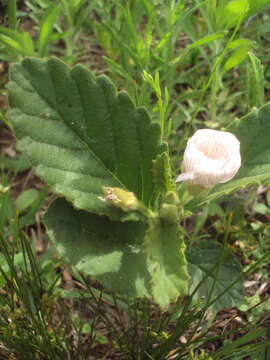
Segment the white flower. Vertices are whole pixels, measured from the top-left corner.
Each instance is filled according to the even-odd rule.
[[[187,181],[189,184],[200,185],[204,187],[210,187],[218,183],[225,183],[233,178],[241,166],[240,143],[236,137],[231,133],[222,131],[218,131],[210,129],[201,129],[196,131],[194,135],[189,139],[185,151],[182,165],[183,173],[177,177],[176,182]]]

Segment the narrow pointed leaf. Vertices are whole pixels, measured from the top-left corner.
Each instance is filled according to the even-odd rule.
[[[52,4],[52,5],[48,7],[41,21],[40,25],[39,38],[38,40],[39,54],[42,57],[46,55],[48,51],[47,50],[49,41],[52,34],[54,25],[57,23],[57,19],[60,13],[60,8],[54,4]]]
[[[168,152],[164,152],[160,154],[159,154],[155,160],[153,162],[154,166],[153,167],[154,180],[155,188],[156,193],[161,194],[165,194],[169,191],[171,191],[175,190],[175,184],[172,178],[172,174],[169,156]]]
[[[264,67],[260,59],[256,55],[251,52],[248,53],[249,58],[249,62],[247,65],[247,97],[249,104],[250,108],[257,106],[262,106],[264,103],[265,94],[264,93],[265,88]]]

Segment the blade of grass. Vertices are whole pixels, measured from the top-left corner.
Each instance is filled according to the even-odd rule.
[[[14,29],[15,31],[17,24],[17,0],[8,0],[7,5],[8,18],[9,28]]]
[[[48,48],[51,38],[52,33],[57,20],[60,13],[60,7],[54,4],[52,4],[52,5],[48,7],[41,21],[38,42],[38,47],[39,55],[40,57],[44,57],[48,55]]]

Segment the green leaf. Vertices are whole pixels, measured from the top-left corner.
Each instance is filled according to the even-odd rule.
[[[27,212],[24,216],[20,217],[19,225],[21,229],[25,227],[25,226],[29,226],[30,224],[34,224],[36,221],[36,214],[39,210],[48,194],[48,188],[47,186],[43,186],[45,187],[38,192],[37,191],[35,199],[32,201],[30,209]]]
[[[0,254],[0,268],[6,275],[8,279],[12,270],[5,256],[1,253]],[[12,264],[14,267],[18,267],[23,265],[24,264],[24,260],[23,253],[21,252],[14,255],[12,259]],[[1,288],[5,285],[6,281],[6,278],[2,276],[1,270],[0,272],[0,288]]]
[[[60,12],[60,8],[54,4],[52,4],[52,5],[48,7],[40,23],[39,40],[38,38],[39,55],[42,57],[47,55],[48,46],[53,29],[58,17]]]
[[[222,73],[224,74],[228,71],[236,67],[237,66],[246,59],[248,55],[248,51],[250,50],[250,46],[242,46],[238,48],[229,56],[229,57],[226,61],[222,69]]]
[[[233,1],[229,1],[225,8],[228,12],[230,15],[235,14],[240,15],[244,13],[246,13],[249,8],[249,0],[231,0]]]
[[[36,189],[29,189],[27,190],[22,192],[16,200],[16,208],[21,212],[33,204],[33,203],[37,198],[39,193],[38,192]]]
[[[118,74],[124,78],[125,79],[127,79],[132,80],[132,79],[128,71],[125,70],[123,66],[118,63],[110,58],[103,56],[102,58],[103,60],[106,64],[111,72],[114,73]]]
[[[248,331],[247,334],[241,336],[235,340],[229,342],[224,344],[220,349],[210,354],[215,359],[221,359],[242,360],[248,357],[255,360],[267,360],[268,351],[269,347],[268,333],[268,329],[264,327],[259,327],[254,330]],[[261,352],[258,357],[256,356],[261,349]],[[266,341],[261,340],[266,338]]]
[[[229,42],[227,48],[230,49],[235,49],[241,47],[251,47],[254,43],[255,42],[249,39],[243,38],[238,38],[235,40],[233,40]]]
[[[109,56],[111,58],[105,58],[109,61],[113,58],[115,58],[117,54],[118,56],[119,50],[118,50],[113,46],[112,37],[108,30],[106,28],[102,23],[95,21],[93,24],[94,31],[100,45],[106,52]],[[118,65],[121,69],[121,65],[115,63],[118,68]]]
[[[240,141],[241,147],[242,163],[243,165],[237,178],[242,178],[254,176],[270,176],[270,150],[269,146],[270,126],[269,117],[270,119],[270,104],[267,104],[259,110],[255,110],[240,120],[238,124],[236,124],[232,130]]]
[[[227,183],[223,184],[219,184],[209,191],[204,192],[201,196],[193,200],[187,205],[191,210],[213,200],[237,190],[253,184],[259,184],[265,180],[270,179],[270,149],[269,145],[270,129],[270,104],[267,104],[259,110],[255,109],[250,113],[242,118],[238,123],[234,124],[235,125],[228,130],[236,135],[240,142],[242,165],[239,172],[235,178]]]
[[[221,295],[225,289],[231,285],[241,274],[241,265],[228,248],[224,248],[217,243],[209,241],[201,241],[191,247],[187,252],[188,265],[191,281],[191,287],[190,291],[192,292],[203,279],[202,283],[194,295],[194,300],[201,298],[205,302],[213,300],[217,296]],[[242,282],[238,281],[212,304],[212,309],[217,311],[235,306],[238,301],[243,297],[243,287]],[[210,300],[209,297],[212,290],[212,294]]]
[[[10,82],[9,86],[10,102],[13,108],[9,113],[9,117],[15,129],[15,133],[19,140],[18,148],[25,153],[35,167],[36,174],[52,186],[54,191],[72,201],[77,208],[101,215],[106,215],[114,219],[122,217],[121,212],[110,204],[101,201],[102,187],[117,187],[133,192],[138,199],[148,206],[152,201],[153,186],[152,162],[160,151],[160,128],[158,124],[151,124],[150,117],[144,109],[135,107],[128,95],[124,92],[117,93],[113,85],[106,76],[102,76],[95,78],[84,66],[78,65],[71,69],[61,61],[53,58],[46,61],[28,58],[19,63],[12,66],[10,73]]]
[[[21,32],[11,29],[10,29],[0,26],[0,41],[9,47],[22,55],[27,56],[33,56],[34,52],[34,47],[32,39],[29,33],[21,31]]]
[[[268,0],[249,0],[249,16],[253,15],[260,11],[267,6],[269,7],[270,5],[270,1]]]
[[[153,162],[153,169],[154,179],[155,189],[156,193],[161,194],[165,194],[169,191],[171,191],[175,190],[175,184],[172,178],[172,175],[170,161],[169,156],[167,151],[158,155],[156,159]]]
[[[99,280],[107,288],[125,295],[135,297],[151,297],[162,307],[166,306],[180,295],[187,294],[188,277],[184,252],[185,248],[178,223],[171,224],[159,218],[152,219],[149,226],[144,222],[124,222],[112,221],[106,217],[99,216],[80,210],[76,210],[64,199],[58,199],[51,205],[44,218],[45,225],[50,238],[65,261],[78,270]]]
[[[254,15],[260,11],[267,6],[270,6],[269,0],[225,0],[218,9],[218,22],[221,28],[229,28],[237,25],[245,20],[249,17]]]
[[[7,156],[3,154],[1,154],[0,157],[0,161],[1,165],[4,169],[11,170],[15,172],[22,172],[28,170],[31,166],[31,165],[25,156],[21,155],[16,156],[18,157],[12,158]]]
[[[227,30],[222,30],[224,31],[218,31],[220,32],[213,33],[204,37],[203,37],[197,41],[196,41],[186,47],[189,49],[192,49],[202,45],[204,45],[216,40],[222,38],[227,34]]]
[[[249,0],[230,0],[232,1],[225,2],[225,6],[220,6],[218,13],[219,18],[219,22],[222,24],[222,28],[226,28],[227,29],[231,27],[236,26],[242,22],[246,17],[248,15],[249,7]]]
[[[185,250],[185,246],[182,233],[178,222],[167,222],[162,219],[154,219],[150,225],[146,240],[147,253],[149,254],[148,265],[152,278],[152,291],[155,301],[162,307],[168,306],[172,301],[176,300],[179,295],[183,295],[188,293],[188,277],[186,259],[184,254]]]
[[[247,65],[247,96],[249,103],[250,108],[257,106],[262,106],[264,102],[264,90],[265,86],[264,71],[264,67],[261,62],[259,58],[255,57],[257,56],[250,52],[248,54],[250,62]]]
[[[107,287],[115,291],[123,293],[129,296],[144,296],[148,294],[147,285],[149,282],[150,276],[147,270],[145,253],[142,246],[146,228],[145,224],[138,222],[126,222],[124,223],[110,220],[106,217],[102,217],[83,211],[77,211],[63,199],[58,199],[51,205],[44,218],[44,222],[50,238],[53,242],[61,256],[72,266],[75,266],[77,270],[97,278]]]
[[[16,29],[17,23],[17,0],[9,0],[7,3],[7,8],[8,22],[9,28],[14,29]]]

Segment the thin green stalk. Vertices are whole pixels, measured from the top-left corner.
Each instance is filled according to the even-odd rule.
[[[148,299],[145,298],[143,302],[143,322],[144,328],[143,333],[144,345],[144,349],[148,349],[149,345],[149,343],[151,340],[150,334],[151,332],[150,313],[150,307],[151,305]]]
[[[209,307],[210,306],[216,301],[220,298],[229,290],[239,281],[243,279],[250,273],[254,270],[255,270],[258,265],[262,262],[269,257],[270,259],[270,253],[267,253],[263,256],[253,264],[245,271],[242,272],[234,281],[217,296],[209,303]]]
[[[193,338],[202,322],[206,312],[208,308],[210,308],[209,304],[211,303],[212,296],[215,289],[216,284],[218,275],[220,270],[220,267],[224,258],[225,252],[225,246],[227,242],[227,236],[225,239],[225,243],[220,256],[217,262],[217,266],[215,266],[215,270],[213,271],[214,275],[214,280],[211,286],[208,297],[206,303],[202,309],[201,315],[198,322],[195,327],[193,331],[191,333],[189,337],[188,344],[192,338]]]
[[[88,283],[86,279],[83,274],[80,274],[81,277],[84,283],[84,284],[91,295],[96,305],[96,307],[91,306],[92,309],[94,313],[98,312],[100,316],[103,320],[109,330],[113,331],[116,340],[121,351],[124,351],[124,344],[123,344],[121,336],[118,336],[119,332],[114,323],[106,313],[103,309],[100,308],[100,303],[102,298],[101,294],[98,300],[91,287]],[[101,291],[103,294],[102,290]]]
[[[217,57],[215,63],[214,61],[213,69],[206,84],[205,85],[202,90],[202,94],[192,115],[192,123],[193,123],[201,107],[202,102],[206,94],[206,93],[210,86],[213,82],[220,65],[222,62],[226,54],[229,47],[229,46],[236,36],[241,24],[242,17],[239,21],[238,25],[235,27],[233,32],[229,39],[220,55]],[[215,93],[217,92],[216,85],[215,83],[213,86],[212,102],[216,101],[216,97],[214,98]],[[211,115],[215,115],[215,111],[214,109],[214,114]]]
[[[213,123],[217,122],[216,121],[217,107],[216,105],[217,101],[217,97],[220,86],[219,85],[219,80],[220,64],[218,64],[214,71],[213,78],[211,84],[211,88],[210,107],[210,118]],[[215,51],[214,52],[214,56],[219,54],[219,46],[214,46]]]
[[[269,341],[268,346],[265,347],[264,358],[264,359],[268,360],[266,359],[270,359],[270,327],[268,327],[267,334],[267,340]]]
[[[15,31],[17,24],[17,3],[16,5],[17,0],[8,0],[7,5],[8,18],[9,28],[14,29]]]

